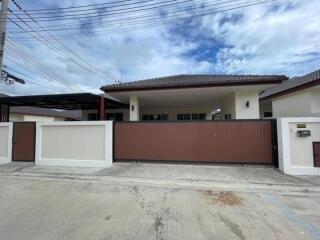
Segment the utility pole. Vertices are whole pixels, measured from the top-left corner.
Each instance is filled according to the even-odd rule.
[[[3,62],[4,52],[4,48],[6,36],[6,28],[8,13],[8,1],[10,0],[1,0],[1,4],[0,21],[0,75],[1,77],[0,82],[2,79]]]

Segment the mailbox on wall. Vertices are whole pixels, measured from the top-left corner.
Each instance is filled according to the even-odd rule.
[[[311,136],[311,131],[309,130],[298,130],[297,132],[297,136],[300,137],[307,137]]]

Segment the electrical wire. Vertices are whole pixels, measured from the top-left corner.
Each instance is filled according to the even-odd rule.
[[[120,5],[105,7],[96,8],[83,10],[75,11],[60,11],[56,12],[40,13],[34,13],[33,12],[34,16],[41,17],[41,15],[48,15],[53,18],[55,18],[54,14],[57,13],[59,16],[61,13],[65,13],[63,17],[74,16],[78,16],[90,14],[96,14],[97,11],[106,10],[107,10],[108,13],[112,13],[117,12],[124,10],[130,10],[135,9],[140,10],[144,10],[143,6],[144,7],[154,6],[155,7],[160,8],[168,6],[173,6],[182,4],[183,3],[194,2],[197,0],[179,0],[181,1],[174,0],[170,0],[160,1],[149,4],[142,5],[138,3],[150,2],[150,0],[146,1],[141,1],[134,3],[134,5],[139,5],[134,7],[115,9],[116,10],[111,10],[109,9],[116,8],[123,6],[127,6],[125,5]],[[81,14],[85,11],[96,11],[93,13],[87,13]],[[79,12],[79,14],[67,14],[70,12]],[[12,0],[14,4],[16,1]],[[132,4],[126,4],[129,5],[133,5],[133,2]],[[170,5],[166,5],[169,3],[170,3]],[[167,4],[163,4],[163,3],[167,3]]]
[[[49,34],[52,39],[56,40],[57,44],[53,45],[55,44],[49,42],[44,39],[42,35],[38,32],[33,30],[33,28],[27,22],[23,21],[22,21],[27,27],[31,29],[30,33],[30,35],[38,40],[38,38],[31,34],[32,33],[37,33],[38,37],[41,38],[41,42],[57,52],[65,58],[73,62],[73,63],[95,75],[99,79],[103,78],[107,79],[111,77],[112,78],[110,75],[108,76],[82,58],[79,54],[76,53],[63,43],[57,38],[47,30],[43,27],[31,16],[24,10],[15,1],[15,5],[22,11],[35,23],[42,28],[42,30]],[[10,18],[8,19],[23,30],[29,32],[18,24]],[[81,61],[87,65],[87,66],[84,65],[75,59],[75,58],[79,59]],[[9,12],[14,13],[9,8]],[[59,46],[56,45],[58,44]],[[72,55],[69,54],[71,53]]]
[[[50,11],[54,11],[59,10],[59,11],[64,10],[73,9],[86,8],[90,7],[105,6],[111,5],[117,3],[127,2],[131,2],[134,0],[118,0],[113,2],[101,3],[93,4],[77,6],[67,7],[52,8],[42,9],[26,9],[27,11],[32,12]],[[143,2],[151,2],[156,0],[143,0],[145,1],[140,1],[140,3]],[[135,2],[127,4],[123,4],[126,5],[132,5],[137,3],[136,0]]]
[[[56,21],[62,21],[74,19],[80,20],[78,19],[86,19],[90,17],[90,19],[95,18],[101,19],[103,17],[110,16],[114,16],[134,13],[139,14],[142,12],[152,10],[162,10],[163,7],[171,7],[178,4],[182,4],[181,3],[173,2],[174,3],[169,3],[164,5],[158,6],[153,6],[146,8],[135,9],[131,9],[124,11],[110,11],[94,13],[94,15],[90,14],[81,14],[74,16],[70,16],[69,18],[66,14],[58,16],[42,17],[37,17],[38,22],[39,21],[45,22]],[[190,2],[194,0],[192,0],[185,0],[182,2]],[[13,20],[17,20],[19,19],[15,19]],[[27,19],[24,20],[28,21]],[[168,0],[171,1],[173,0]]]
[[[100,26],[104,25],[111,26],[116,26],[120,23],[129,24],[131,24],[138,21],[135,20],[138,20],[142,22],[150,22],[159,19],[163,19],[164,17],[158,14],[157,14],[156,18],[154,13],[152,14],[146,15],[142,15],[130,17],[120,18],[109,18],[109,16],[104,20],[92,21],[91,17],[90,20],[90,27],[95,24]],[[236,1],[234,0],[223,0],[225,1],[220,1],[210,4],[205,5],[205,7],[203,6],[193,7],[191,12],[189,8],[181,8],[169,11],[166,11],[166,17],[178,17],[182,15],[186,15],[187,10],[188,12],[193,13],[197,10],[201,10],[201,12],[216,9],[218,8],[205,9],[214,6],[214,7],[228,3],[231,3]],[[76,28],[71,28],[68,26],[73,26],[76,24],[68,24],[64,23],[62,27],[61,23],[60,25],[55,25],[47,26],[47,28],[49,28],[55,31],[56,30],[61,30],[65,29],[66,30],[70,29],[71,30]],[[244,0],[237,0],[237,1],[236,5],[230,5],[222,6],[219,8],[242,5],[243,4],[250,3],[250,1]],[[181,13],[182,14],[177,14],[177,13]],[[263,0],[260,0],[257,2],[261,1]],[[37,29],[35,30],[39,30],[41,29]],[[14,32],[12,33],[16,33],[18,32]]]
[[[15,54],[17,58],[18,57],[26,62],[26,64],[32,64],[37,66],[41,72],[46,74],[47,77],[54,81],[59,82],[59,84],[63,86],[67,86],[71,89],[75,91],[81,92],[81,89],[77,87],[74,87],[74,83],[65,79],[64,78],[64,77],[48,66],[40,60],[32,55],[31,53],[24,48],[18,44],[15,40],[9,37],[9,39],[7,42],[6,48],[11,54]]]
[[[53,90],[53,92],[57,93],[61,91],[62,89],[57,87],[53,87],[49,86],[43,82],[40,82],[32,80],[30,80],[35,78],[35,77],[21,72],[17,70],[13,67],[6,65],[4,65],[5,68],[12,72],[23,77],[27,85],[28,83],[32,83],[32,85],[37,85],[43,88]],[[19,64],[15,59],[10,56],[6,56],[6,60],[8,60],[16,67],[18,66],[21,69],[26,69],[27,71],[31,70],[22,64]],[[47,79],[38,76],[37,79],[40,79],[44,81],[49,84],[51,83],[47,81]],[[37,74],[36,71],[35,73]],[[25,79],[26,78],[28,79]]]
[[[84,35],[84,33],[78,33],[80,34],[73,33],[69,37],[68,35],[56,36],[60,39],[75,39],[102,36],[128,32],[133,31],[151,28],[154,27],[159,27],[159,26],[171,23],[176,23],[180,21],[190,21],[198,18],[201,17],[215,14],[225,12],[242,8],[247,7],[258,5],[270,3],[276,0],[254,0],[256,1],[252,1],[248,4],[238,5],[233,5],[233,7],[231,7],[224,9],[217,10],[217,8],[208,10],[204,12],[198,13],[191,15],[181,15],[180,18],[171,18],[165,21],[161,21],[155,22],[150,20],[148,21],[149,23],[142,24],[128,28],[118,29],[109,29],[105,31],[97,32],[97,31]],[[31,39],[21,37],[20,40],[29,40]],[[45,39],[50,40],[50,37]]]

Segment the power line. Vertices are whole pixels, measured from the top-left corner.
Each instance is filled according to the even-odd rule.
[[[118,12],[119,10],[136,9],[137,9],[148,6],[154,6],[161,5],[157,7],[162,7],[162,5],[160,4],[173,2],[175,3],[171,5],[178,5],[185,2],[192,2],[196,0],[180,0],[180,2],[176,0],[166,0],[161,2],[153,0],[146,0],[142,1],[138,1],[133,3],[128,4],[116,5],[97,7],[91,9],[71,10],[61,10],[54,12],[50,11],[41,13],[34,12],[33,15],[38,17],[42,15],[51,15],[64,13],[77,12],[81,13],[84,12],[97,11],[106,10],[109,12]],[[110,11],[110,9],[117,8],[125,6],[131,6],[134,5],[138,5],[133,7],[122,8]],[[154,3],[146,4],[142,5],[141,3],[145,3],[148,2],[155,2]],[[67,16],[75,16],[79,14],[73,14],[71,15],[64,15]]]
[[[176,18],[178,15],[176,15],[164,21],[163,20],[155,21],[150,20],[146,22],[136,26],[132,25],[132,28],[127,28],[119,29],[114,28],[99,32],[96,31],[90,35],[78,34],[74,33],[70,36],[66,35],[59,36],[59,39],[74,39],[92,37],[102,36],[133,31],[138,30],[151,28],[157,26],[171,23],[175,23],[179,21],[192,20],[201,17],[229,11],[247,7],[264,4],[269,3],[276,0],[256,0],[254,1],[248,2],[248,4],[237,5],[229,6],[229,8],[221,9],[222,7],[217,10],[219,8],[209,9],[204,12],[203,11],[199,12],[193,13],[193,15],[181,15],[180,13],[179,18]],[[28,40],[28,38],[18,38],[21,40]],[[50,37],[45,39],[50,40]]]
[[[31,83],[33,84],[31,85],[37,85],[43,88],[50,89],[54,91],[54,92],[58,92],[62,90],[61,89],[52,87],[49,86],[44,83],[41,84],[41,82],[30,80],[34,78],[34,75],[33,77],[27,74],[23,73],[22,73],[14,68],[10,66],[6,65],[3,67],[6,68],[18,75],[22,76],[28,79],[25,79],[26,83],[26,84]],[[30,69],[25,67],[26,66],[22,64],[22,65],[20,64],[12,58],[7,56],[6,55],[6,60],[8,60],[14,64],[14,66],[18,66],[27,70],[31,70]],[[37,77],[47,82],[48,82],[47,79],[41,77]]]
[[[111,76],[107,77],[106,73],[102,72],[82,58],[79,54],[76,53],[58,39],[45,28],[41,25],[27,12],[21,8],[21,7],[16,1],[12,0],[17,7],[18,8],[22,11],[35,23],[44,31],[49,34],[49,36],[55,40],[60,46],[53,45],[53,43],[48,42],[44,39],[42,35],[35,31],[33,29],[27,22],[22,20],[25,25],[32,29],[31,31],[36,32],[39,37],[45,41],[40,41],[51,48],[55,50],[61,55],[68,59],[77,65],[93,74],[100,79],[101,79],[101,77],[105,78],[109,78]],[[78,59],[80,60],[88,66],[85,66],[81,63],[75,60],[70,54],[70,53]],[[15,23],[10,17],[10,21],[13,21],[15,25],[17,25],[16,21]],[[26,30],[18,25],[18,27],[22,28],[24,31],[29,32]],[[9,9],[10,12],[15,15],[12,11],[12,10]],[[18,15],[19,19],[21,18]]]
[[[56,85],[61,89],[67,89],[68,92],[82,92],[73,88],[73,87],[62,83],[49,73],[48,73],[43,69],[35,63],[33,62],[29,59],[24,56],[19,55],[19,53],[15,53],[12,49],[7,49],[7,54],[6,59],[8,59],[14,62],[21,67],[22,67],[30,72],[30,71],[35,73],[43,79],[50,82],[55,84]]]
[[[74,84],[70,81],[67,80],[62,76],[54,70],[52,69],[40,60],[37,58],[31,55],[28,51],[18,44],[15,40],[10,37],[9,38],[8,45],[6,46],[8,51],[23,60],[26,64],[36,66],[39,70],[40,71],[52,80],[57,82],[64,87],[66,86],[72,90],[74,91],[81,92],[81,89],[77,87],[74,87]]]
[[[49,84],[54,84],[56,89],[60,91],[63,90],[67,90],[64,92],[79,92],[71,90],[68,86],[63,85],[58,82],[51,80],[51,77],[48,77],[46,73],[40,70],[39,69],[38,67],[34,65],[29,62],[21,60],[19,55],[12,53],[9,49],[7,53],[5,59],[10,61],[16,65],[14,66],[17,66],[27,71],[27,72],[31,72],[37,76],[37,79],[41,79]],[[47,85],[43,85],[50,88],[52,88],[51,87]],[[23,76],[26,76],[24,73]]]
[[[155,19],[163,19],[164,17],[158,14],[155,18],[155,14],[151,14],[149,15],[142,15],[130,17],[120,18],[113,18],[107,17],[107,19],[105,20],[92,21],[90,17],[90,25],[91,27],[94,23],[100,26],[104,25],[104,24],[108,26],[116,26],[120,23],[129,24],[136,22],[138,21],[136,20],[147,21],[152,21]],[[181,15],[176,13],[181,13],[186,14],[187,11],[191,12],[191,13],[196,11],[194,10],[201,10],[202,12],[208,10],[206,8],[214,6],[214,7],[228,3],[231,3],[236,1],[234,0],[226,0],[222,1],[215,1],[214,3],[208,4],[204,6],[193,7],[191,11],[189,7],[181,8],[173,10],[167,11],[166,12],[166,17],[175,17]],[[64,29],[77,29],[75,28],[69,28],[71,27],[65,28],[68,26],[74,26],[74,22],[73,24],[68,24],[64,23],[62,27],[60,23],[60,25],[50,25],[46,27],[52,29],[52,31]],[[246,0],[238,0],[236,5],[248,3],[248,1]],[[235,5],[226,5],[219,8],[233,6]]]
[[[91,7],[104,6],[113,5],[111,4],[126,2],[131,2],[133,1],[131,0],[118,0],[115,2],[103,3],[93,4],[77,6],[67,7],[52,8],[42,9],[27,9],[27,11],[31,12],[48,11],[62,10],[71,9],[75,9]],[[145,1],[140,1],[143,2],[151,2],[156,0],[143,0]],[[124,4],[125,5],[129,5],[136,4],[136,2],[133,2],[134,3]]]
[[[107,16],[115,16],[119,15],[136,13],[140,13],[147,10],[156,10],[160,9],[164,7],[170,7],[181,4],[182,3],[191,2],[194,0],[183,0],[182,2],[178,2],[178,4],[176,1],[172,2],[174,0],[168,0],[169,3],[159,6],[153,6],[153,5],[146,8],[136,8],[138,7],[133,8],[123,9],[127,11],[117,11],[116,10],[112,11],[107,11],[103,13],[99,12],[100,13],[94,13],[94,15],[90,14],[80,14],[75,16],[75,15],[68,17],[68,15],[53,16],[47,17],[37,17],[38,21],[46,22],[55,21],[60,20],[58,21],[63,21],[73,19],[81,19],[90,17],[91,18],[99,18]]]

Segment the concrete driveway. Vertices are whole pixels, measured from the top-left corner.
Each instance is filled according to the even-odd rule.
[[[89,169],[36,167],[28,164],[12,164],[0,166],[0,227],[1,239],[33,239],[135,239],[139,240],[162,239],[281,239],[320,239],[320,188],[308,181],[286,176],[271,168],[262,167],[210,166],[135,164],[117,164],[111,169]]]

